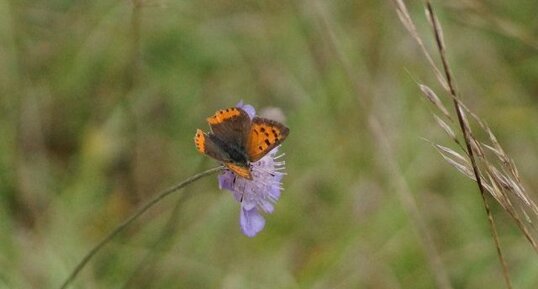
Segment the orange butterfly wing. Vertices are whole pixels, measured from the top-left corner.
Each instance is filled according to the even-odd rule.
[[[240,108],[234,107],[218,110],[215,114],[207,118],[207,120],[211,128],[212,133],[227,144],[237,147],[243,147],[246,142],[248,132],[250,131],[250,125],[251,121],[250,118],[246,112]]]
[[[232,107],[228,108],[219,110],[213,115],[207,118],[207,120],[210,125],[210,126],[217,125],[234,118],[237,117],[241,117],[242,115],[246,115],[246,114],[242,109],[235,107]]]
[[[285,140],[289,133],[289,129],[279,122],[267,119],[256,117],[253,118],[247,141],[246,149],[249,161],[253,162],[257,161]]]
[[[204,132],[199,129],[197,129],[197,131],[195,135],[194,140],[196,148],[199,152],[205,154],[206,152],[206,148],[205,146],[206,144]]]
[[[250,170],[250,166],[245,167],[245,166],[238,165],[233,163],[225,163],[226,167],[232,171],[237,175],[246,179],[251,180],[252,178]]]

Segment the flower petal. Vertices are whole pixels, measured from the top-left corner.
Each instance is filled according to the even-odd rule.
[[[259,204],[259,206],[263,211],[263,212],[271,214],[274,210],[274,206],[273,205],[270,201],[266,200],[261,200]]]
[[[265,219],[258,212],[256,208],[250,209],[252,210],[247,210],[242,207],[240,217],[240,223],[242,231],[245,235],[249,237],[253,237],[263,229],[265,224]]]
[[[243,100],[242,100],[238,103],[237,103],[236,107],[243,109],[248,114],[251,119],[254,118],[254,117],[256,113],[255,109],[252,105],[246,104],[243,103]]]
[[[248,211],[253,209],[256,208],[256,200],[250,198],[248,199],[243,196],[243,198],[241,202],[241,207],[246,210]]]
[[[230,171],[226,170],[222,170],[224,171],[219,175],[218,174],[219,189],[224,189],[232,191],[233,189],[233,179],[235,178],[234,174]]]
[[[274,199],[276,201],[280,198],[281,190],[282,190],[281,186],[281,182],[284,175],[285,174],[279,173],[275,173],[273,177],[272,184],[268,190],[268,195]]]

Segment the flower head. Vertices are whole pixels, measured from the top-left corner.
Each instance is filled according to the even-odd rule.
[[[284,155],[277,155],[279,146],[273,149],[258,161],[250,163],[250,167],[252,178],[251,180],[238,176],[229,169],[225,169],[218,177],[220,188],[231,191],[236,201],[240,202],[241,206],[240,217],[240,225],[243,233],[249,237],[253,237],[263,229],[265,224],[265,220],[260,211],[264,213],[272,213],[274,209],[274,205],[279,199],[282,188],[281,183],[285,162],[277,160]],[[241,102],[236,106],[242,108],[252,119],[255,115],[255,110],[253,106],[249,105],[245,105]]]

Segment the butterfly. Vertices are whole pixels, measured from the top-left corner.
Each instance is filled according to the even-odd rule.
[[[199,129],[197,131],[194,138],[195,146],[198,151],[224,163],[225,166],[237,175],[250,180],[252,179],[250,168],[250,163],[258,161],[273,149],[284,141],[289,133],[289,129],[282,124],[276,121],[259,117],[252,118],[242,109],[238,107],[233,107],[219,110],[213,115],[207,118],[212,132],[206,133]]]

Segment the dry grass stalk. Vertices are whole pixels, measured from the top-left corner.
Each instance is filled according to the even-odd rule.
[[[429,53],[426,49],[402,0],[393,0],[400,19],[411,35],[417,42],[432,67],[439,82],[447,92],[454,105],[457,118],[457,124],[453,119],[435,92],[424,84],[419,86],[426,97],[442,115],[446,121],[435,115],[436,122],[466,154],[462,155],[451,149],[440,145],[434,145],[441,155],[454,167],[468,177],[476,181],[480,190],[501,265],[503,266],[503,273],[508,288],[512,288],[506,264],[501,249],[496,227],[485,195],[487,191],[514,220],[534,249],[538,251],[537,241],[538,230],[535,225],[538,221],[538,208],[526,192],[519,177],[518,171],[513,161],[506,153],[489,127],[475,114],[463,104],[455,87],[452,74],[449,67],[446,54],[446,46],[442,30],[430,2],[426,1],[426,14],[434,33],[437,47],[443,66],[444,76],[439,75],[439,70]],[[476,122],[479,128],[488,135],[489,139],[486,143],[478,140],[471,130],[470,120]],[[460,143],[453,132],[456,125],[463,134],[465,148]]]
[[[418,33],[415,25],[411,17],[403,0],[393,0],[396,6],[396,11],[399,18],[408,31],[415,40],[421,49],[425,56],[427,60],[433,68],[435,74],[438,80],[443,87],[448,90],[449,88],[447,83],[443,76],[443,75],[426,48],[422,39]]]
[[[538,207],[526,191],[521,181],[518,170],[514,162],[507,154],[489,126],[460,101],[458,96],[450,94],[449,97],[455,102],[462,116],[463,126],[469,134],[469,143],[474,156],[483,187],[492,195],[495,199],[514,219],[535,250],[538,251],[538,229],[536,225],[538,221]],[[436,115],[436,122],[451,138],[456,144],[460,145],[459,139],[452,137],[455,124],[450,115],[446,117],[446,109],[432,89],[420,83],[420,88],[428,100],[434,104],[434,108],[438,109],[447,121]],[[473,166],[464,166],[460,158],[454,156],[454,152],[448,154],[446,149],[441,150],[436,147],[443,157],[458,170],[469,177],[468,170]],[[467,115],[471,115],[471,120],[475,122],[481,130],[487,134],[488,140],[480,142],[472,132]],[[465,152],[468,158],[469,153]],[[472,179],[477,180],[473,175]]]
[[[426,0],[426,14],[432,27],[445,74],[446,80],[448,84],[450,94],[453,98],[453,102],[459,125],[463,135],[469,160],[470,160],[474,177],[479,189],[490,226],[490,229],[496,246],[498,257],[503,269],[503,275],[508,289],[512,287],[507,264],[505,260],[502,252],[497,230],[486,196],[486,189],[483,183],[483,179],[480,172],[475,155],[479,158],[484,156],[477,142],[473,136],[468,119],[460,104],[458,96],[451,71],[448,64],[446,53],[446,47],[443,34],[442,29],[438,22],[430,2]]]
[[[459,141],[453,129],[444,121],[438,116],[434,114],[434,117],[439,126],[443,129],[452,140],[459,144]]]
[[[419,84],[419,86],[423,93],[443,114],[446,118],[452,121],[452,118],[448,110],[440,99],[435,93],[432,89],[425,85],[421,84]]]

